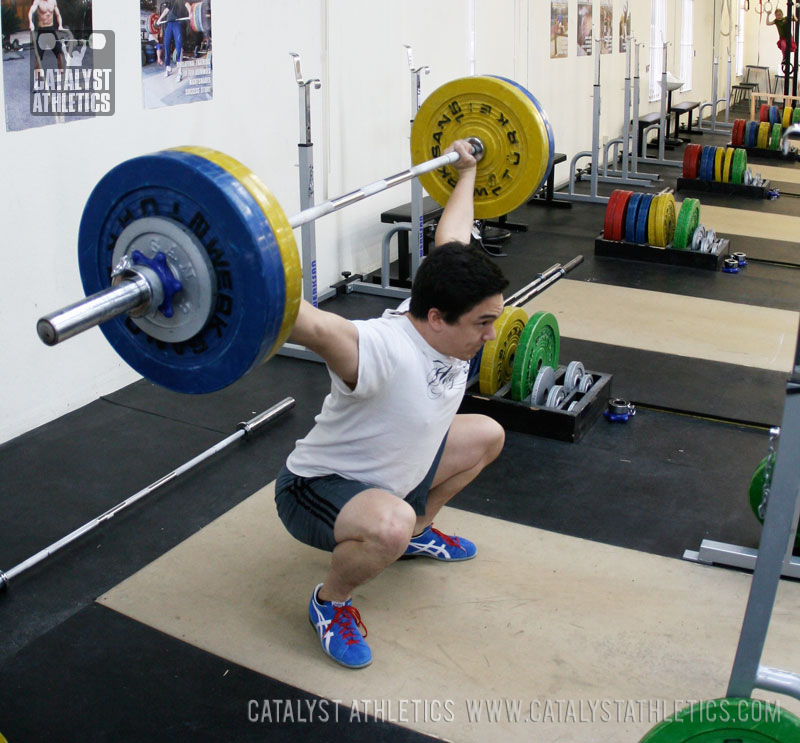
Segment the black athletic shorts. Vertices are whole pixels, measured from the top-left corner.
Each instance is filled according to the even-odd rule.
[[[284,465],[276,480],[275,489],[275,500],[280,517],[290,534],[300,541],[323,550],[332,551],[336,545],[334,537],[334,524],[337,516],[346,503],[358,493],[376,487],[367,483],[347,479],[335,474],[308,478],[295,475]],[[404,499],[413,507],[416,514],[421,516],[425,512],[427,497],[442,455],[447,437],[446,435],[426,476]]]

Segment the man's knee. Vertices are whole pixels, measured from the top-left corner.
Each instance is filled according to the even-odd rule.
[[[480,416],[479,432],[480,440],[484,449],[487,464],[497,458],[502,450],[505,439],[505,432],[502,426],[495,420],[487,416]]]
[[[394,556],[403,552],[408,544],[417,518],[413,509],[408,503],[394,495],[383,491],[374,490],[363,492],[356,496],[341,510],[334,527],[334,535],[337,542],[353,539],[367,543],[388,556]]]
[[[391,513],[384,514],[378,523],[374,525],[374,529],[371,535],[374,541],[385,554],[392,557],[403,553],[407,547],[411,537],[416,520],[416,515],[413,510],[408,504],[401,500],[398,504],[404,509],[393,509]]]

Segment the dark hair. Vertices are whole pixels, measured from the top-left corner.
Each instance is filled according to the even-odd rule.
[[[459,242],[451,242],[432,249],[426,259],[420,264],[412,286],[410,309],[411,315],[418,319],[426,319],[430,309],[435,308],[441,311],[444,321],[449,324],[455,324],[461,316],[489,297],[501,293],[509,283],[498,266],[481,251],[469,245]]]

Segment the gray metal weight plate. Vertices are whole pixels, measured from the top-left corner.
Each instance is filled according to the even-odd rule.
[[[555,371],[549,364],[541,367],[537,375],[533,385],[531,398],[534,405],[545,405],[549,392],[555,383]]]
[[[694,251],[700,251],[702,243],[706,233],[706,229],[704,225],[700,224],[695,231],[691,243],[691,249]]]
[[[579,361],[571,361],[566,368],[564,379],[564,386],[568,394],[569,393],[576,389],[585,374],[585,370],[583,364]]]
[[[171,273],[181,282],[182,290],[175,296],[174,311],[170,318],[155,309],[143,317],[131,317],[131,321],[151,337],[167,342],[178,343],[194,337],[206,324],[215,305],[217,282],[210,258],[197,237],[185,227],[176,221],[160,217],[144,217],[131,222],[118,236],[112,258],[112,266],[117,267],[125,258],[130,259],[135,250],[152,260],[159,252],[164,254]]]
[[[547,394],[546,407],[551,408],[559,408],[563,403],[567,396],[567,392],[563,385],[554,385]]]
[[[711,253],[717,238],[714,230],[709,229],[706,233],[701,244],[701,252],[707,253]]]
[[[578,392],[585,394],[593,386],[594,378],[589,374],[584,374],[578,385]]]

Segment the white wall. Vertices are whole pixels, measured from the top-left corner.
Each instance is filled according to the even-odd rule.
[[[139,3],[110,0],[94,0],[94,27],[117,33],[115,116],[19,132],[0,131],[0,155],[4,176],[0,215],[4,231],[3,292],[0,309],[4,353],[0,406],[0,441],[5,441],[136,380],[137,376],[120,361],[96,328],[55,348],[44,347],[35,334],[36,318],[82,297],[76,254],[77,231],[84,203],[97,180],[122,159],[180,144],[200,144],[219,149],[244,162],[267,183],[289,216],[299,211],[297,155],[299,94],[289,52],[300,52],[305,77],[321,77],[323,89],[311,92],[317,202],[407,167],[412,81],[403,44],[413,47],[415,64],[431,66],[431,74],[422,78],[423,97],[448,80],[474,73],[508,75],[528,87],[547,111],[555,134],[556,149],[571,155],[590,146],[594,57],[576,58],[577,0],[570,0],[570,57],[561,61],[549,59],[549,3],[545,0],[405,0],[242,0],[214,3],[214,101],[145,111],[140,98]],[[410,200],[409,186],[400,186],[316,222],[319,289],[339,279],[341,270],[364,272],[378,267],[381,236],[380,212]],[[618,19],[623,0],[614,0],[614,53],[601,56],[602,102],[601,139],[622,133],[625,54],[618,53]],[[696,0],[695,88],[683,97],[702,101],[710,97],[709,0]],[[650,0],[631,0],[633,33],[645,43],[641,60],[642,112],[655,108],[646,103]],[[671,2],[671,41],[679,44],[679,25]],[[566,166],[560,166],[556,179],[566,179]],[[600,4],[595,1],[594,16],[599,20]]]

